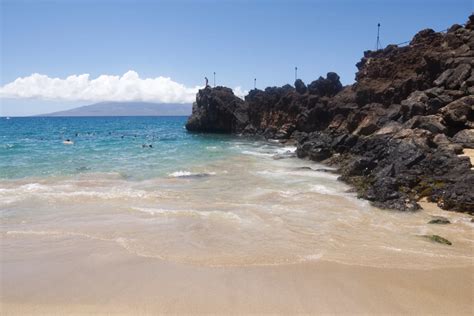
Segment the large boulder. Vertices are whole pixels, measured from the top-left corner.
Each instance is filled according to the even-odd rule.
[[[474,214],[474,174],[472,171],[471,173],[467,173],[461,176],[454,182],[450,185],[445,187],[440,195],[438,202],[439,205],[444,208],[467,213]]]
[[[341,82],[340,84],[340,79],[338,75],[333,72],[328,72],[326,78],[320,77],[314,81],[308,86],[308,90],[310,94],[315,94],[321,96],[333,96],[343,89]]]
[[[450,103],[454,100],[452,95],[449,94],[449,91],[445,91],[445,89],[441,87],[436,87],[425,90],[424,94],[429,98],[423,102],[426,103],[426,110],[427,114],[433,114],[438,113],[439,109]]]
[[[450,103],[441,109],[441,113],[444,119],[447,123],[449,127],[458,128],[462,129],[468,121],[472,121],[474,118],[474,96],[470,95],[457,100]]]
[[[444,134],[436,134],[438,135],[434,136],[432,141],[438,148],[446,151],[450,151],[456,154],[461,154],[463,150],[463,148],[460,144],[450,141],[450,139]]]
[[[305,84],[301,79],[297,79],[295,82],[295,88],[297,92],[301,94],[305,94],[307,92],[307,88]]]
[[[189,118],[185,128],[190,131],[199,132],[228,133],[234,133],[243,131],[249,121],[247,110],[247,104],[241,99],[234,95],[231,89],[224,87],[219,87],[213,88],[207,87],[197,92],[196,101],[193,105],[192,114]]]
[[[332,138],[325,133],[315,132],[306,136],[303,141],[298,144],[297,148],[296,153],[298,157],[302,158],[307,157],[315,161],[321,161],[329,158],[332,154],[331,146]]]
[[[438,86],[445,85],[445,84],[450,77],[451,79],[452,74],[454,73],[454,69],[450,68],[446,70],[433,82],[435,86]]]
[[[452,139],[454,143],[458,144],[465,148],[469,148],[474,149],[474,129],[464,129],[455,134]]]
[[[431,41],[435,38],[440,36],[440,34],[436,32],[432,29],[426,29],[419,31],[413,38],[410,43],[410,45],[424,44]]]
[[[469,29],[474,30],[474,14],[471,14],[469,17],[469,19],[467,23],[466,24],[466,29]]]
[[[448,89],[455,89],[460,88],[462,83],[470,76],[471,71],[471,67],[469,64],[465,63],[466,64],[460,64],[454,69],[453,70],[450,76],[446,79],[445,84]]]
[[[424,115],[427,109],[427,105],[426,104],[429,99],[425,92],[419,91],[415,91],[410,94],[408,98],[402,101],[401,104],[402,105],[401,110],[403,114],[404,119],[408,119],[416,115]]]
[[[445,123],[442,117],[438,115],[428,115],[426,116],[415,116],[405,123],[405,126],[412,129],[419,128],[427,130],[434,134],[445,133],[447,130]]]

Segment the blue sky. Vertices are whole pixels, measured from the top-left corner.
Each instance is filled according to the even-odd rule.
[[[299,77],[307,83],[330,71],[336,71],[345,85],[354,81],[355,64],[361,57],[364,51],[375,47],[377,22],[381,23],[381,41],[383,45],[407,41],[422,28],[445,29],[454,23],[464,23],[474,7],[471,0],[408,1],[261,1],[257,0],[199,1],[92,0],[20,1],[1,0],[1,72],[0,85],[4,86],[20,77],[27,77],[37,72],[50,78],[64,78],[71,75],[89,74],[89,80],[105,75],[122,76],[130,70],[137,73],[140,79],[163,77],[154,81],[153,89],[159,89],[158,85],[179,84],[177,100],[188,100],[195,87],[203,84],[203,77],[207,75],[211,82],[213,70],[217,73],[217,83],[242,90],[252,89],[255,76],[258,88],[294,82],[294,67],[298,66]],[[76,97],[79,88],[75,87],[66,96],[34,97],[30,95],[21,98],[3,97],[0,115],[28,115],[73,107],[79,104],[91,104],[90,97]],[[171,97],[164,99],[157,93],[150,93],[149,99],[175,100]],[[33,84],[47,80],[41,78],[24,84]]]

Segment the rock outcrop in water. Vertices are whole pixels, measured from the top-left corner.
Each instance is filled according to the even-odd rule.
[[[242,100],[234,95],[230,88],[222,87],[211,88],[209,86],[199,91],[196,97],[196,101],[193,105],[192,114],[185,127],[190,131],[194,131],[220,133],[237,133],[242,131],[248,123],[249,118],[248,113],[248,105]]]
[[[293,138],[297,143],[297,155],[339,167],[341,179],[353,185],[360,196],[380,207],[402,210],[415,210],[420,208],[416,201],[425,196],[445,209],[474,213],[474,172],[468,157],[459,156],[465,148],[474,148],[474,14],[465,26],[454,25],[445,33],[438,33],[429,29],[423,30],[416,34],[408,46],[402,47],[391,45],[382,50],[366,52],[357,66],[356,83],[343,88],[336,73],[329,73],[306,86],[300,79],[295,82],[295,86],[271,87],[261,90],[253,90],[242,100],[234,95],[230,89],[221,87],[200,90],[193,108],[193,113],[185,127],[191,131],[234,133],[256,135],[284,140]]]

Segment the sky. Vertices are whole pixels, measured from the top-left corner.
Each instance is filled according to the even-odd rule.
[[[465,23],[473,10],[473,0],[397,0],[320,1],[300,0],[185,0],[163,1],[139,0],[15,0],[0,0],[0,47],[0,116],[20,116],[52,112],[102,101],[139,101],[189,103],[193,101],[197,90],[204,85],[204,77],[208,76],[211,86],[216,72],[216,84],[231,87],[238,96],[253,88],[255,78],[260,89],[294,83],[295,67],[298,67],[298,77],[308,83],[332,70],[338,73],[343,84],[353,84],[356,70],[355,65],[363,55],[363,51],[376,48],[377,23],[381,23],[380,39],[383,46],[410,40],[416,32],[427,27],[440,32],[455,23]]]

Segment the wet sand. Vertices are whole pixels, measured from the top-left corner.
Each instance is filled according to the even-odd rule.
[[[38,255],[34,263],[19,256],[7,258],[2,268],[2,315],[33,314],[80,314],[89,313],[134,315],[138,314],[175,313],[195,314],[204,313],[230,314],[265,313],[292,314],[297,313],[366,314],[395,313],[468,315],[474,313],[474,267],[435,269],[422,270],[362,267],[323,261],[318,262],[275,266],[214,268],[164,262],[160,260],[133,256],[125,253],[118,247],[111,248],[108,244],[82,240],[74,250],[52,251],[48,257]]]
[[[377,209],[347,192],[348,186],[337,181],[337,175],[315,170],[323,166],[299,159],[273,159],[274,152],[269,149],[250,151],[245,146],[241,155],[174,172],[166,176],[140,180],[127,179],[119,174],[91,173],[71,177],[27,178],[0,182],[0,200],[3,204],[0,232],[0,315],[98,314],[149,315],[174,313],[183,314],[260,314],[264,313],[283,314],[435,314],[474,315],[474,226],[469,215],[441,210],[431,203],[422,203],[424,210],[414,213],[393,212]],[[452,246],[437,244],[420,237],[425,234],[437,234],[452,241]],[[450,225],[429,225],[429,220],[438,214],[451,220]]]

